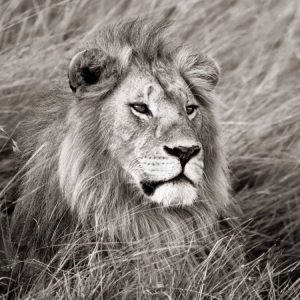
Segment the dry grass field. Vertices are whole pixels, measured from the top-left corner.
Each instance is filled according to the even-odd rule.
[[[201,279],[183,278],[183,283],[175,283],[149,290],[138,280],[140,269],[132,270],[127,262],[126,253],[117,253],[111,256],[114,260],[98,261],[95,253],[90,254],[88,267],[49,270],[36,261],[37,268],[27,273],[45,269],[34,281],[32,288],[24,293],[21,288],[23,273],[16,279],[4,279],[16,290],[13,297],[25,299],[276,299],[300,299],[300,68],[300,2],[296,0],[283,1],[277,0],[181,0],[173,1],[142,0],[0,0],[0,198],[2,202],[14,193],[15,170],[10,148],[18,149],[10,138],[21,125],[23,116],[33,108],[33,98],[42,91],[49,88],[59,72],[65,72],[65,68],[73,54],[72,48],[86,36],[98,30],[101,26],[123,18],[148,14],[155,15],[165,9],[174,8],[171,15],[173,22],[171,31],[174,38],[187,42],[200,52],[207,52],[217,60],[222,70],[222,77],[217,89],[219,97],[219,114],[226,143],[232,179],[233,194],[243,211],[243,233],[245,237],[246,259],[242,270],[233,268],[232,275],[225,278],[218,271],[218,264],[227,263],[228,257],[221,257],[211,268],[212,258],[196,269]],[[0,239],[0,260],[11,253],[10,246]],[[70,244],[63,256],[67,257],[78,246]],[[2,235],[5,230],[6,211],[2,215]],[[3,271],[2,279],[8,275]],[[3,299],[9,296],[4,294]]]

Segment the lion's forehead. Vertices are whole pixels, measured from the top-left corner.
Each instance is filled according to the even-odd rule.
[[[185,104],[194,99],[193,95],[186,83],[181,76],[174,74],[168,74],[164,71],[156,72],[154,75],[149,72],[144,72],[133,70],[127,76],[121,86],[120,92],[123,96],[127,97],[127,100],[140,102],[141,101],[147,104],[157,105],[159,106],[164,105]]]

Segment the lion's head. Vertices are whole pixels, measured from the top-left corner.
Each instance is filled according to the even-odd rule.
[[[156,202],[164,206],[191,205],[199,200],[215,211],[227,204],[227,190],[226,167],[219,141],[218,130],[212,106],[214,101],[213,90],[218,80],[219,71],[214,61],[206,55],[194,54],[187,48],[170,46],[162,39],[161,32],[165,28],[160,24],[152,25],[144,24],[141,20],[117,26],[105,35],[106,43],[99,37],[74,56],[69,67],[69,84],[76,98],[72,104],[68,117],[69,127],[66,139],[62,142],[59,164],[60,185],[69,195],[72,206],[79,204],[79,195],[87,185],[87,181],[95,176],[105,178],[105,173],[111,173],[144,201]],[[85,172],[87,154],[91,158],[94,164]],[[97,162],[101,158],[102,162]]]

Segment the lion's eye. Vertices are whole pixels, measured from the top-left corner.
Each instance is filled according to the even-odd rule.
[[[186,106],[186,113],[189,115],[193,114],[194,112],[198,107],[197,105],[190,105]]]
[[[143,114],[149,114],[150,112],[150,111],[147,105],[146,104],[142,104],[138,103],[140,104],[132,104],[130,105],[132,109],[133,109],[137,112]]]

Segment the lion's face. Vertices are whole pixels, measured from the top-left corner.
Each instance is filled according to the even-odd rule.
[[[227,191],[226,166],[217,136],[217,126],[212,108],[213,90],[218,80],[218,69],[211,58],[201,55],[195,55],[182,49],[172,52],[155,53],[150,57],[125,46],[118,52],[111,55],[99,48],[93,48],[80,52],[72,58],[69,68],[69,78],[70,86],[77,99],[69,112],[70,133],[63,143],[60,161],[70,165],[69,158],[70,152],[75,153],[76,163],[70,168],[61,163],[61,187],[70,193],[77,203],[77,191],[82,191],[84,179],[89,181],[89,177],[97,179],[100,171],[102,182],[116,182],[110,189],[106,189],[98,196],[117,194],[120,190],[126,199],[123,190],[124,185],[139,199],[143,198],[164,206],[191,205],[197,198],[206,207],[222,205],[226,202],[223,198]],[[73,175],[74,183],[68,178],[66,170]],[[92,162],[88,168],[87,160]],[[210,202],[210,198],[218,199]],[[78,186],[71,190],[72,185]],[[83,178],[78,181],[78,176]]]
[[[165,206],[174,205],[189,205],[200,196],[203,170],[203,149],[198,135],[201,130],[201,108],[181,77],[173,78],[173,82],[164,90],[158,81],[151,75],[142,74],[136,70],[132,70],[114,93],[106,101],[109,110],[114,113],[110,116],[113,120],[113,134],[110,149],[111,153],[123,168],[133,184],[137,185],[145,196],[149,199]]]

